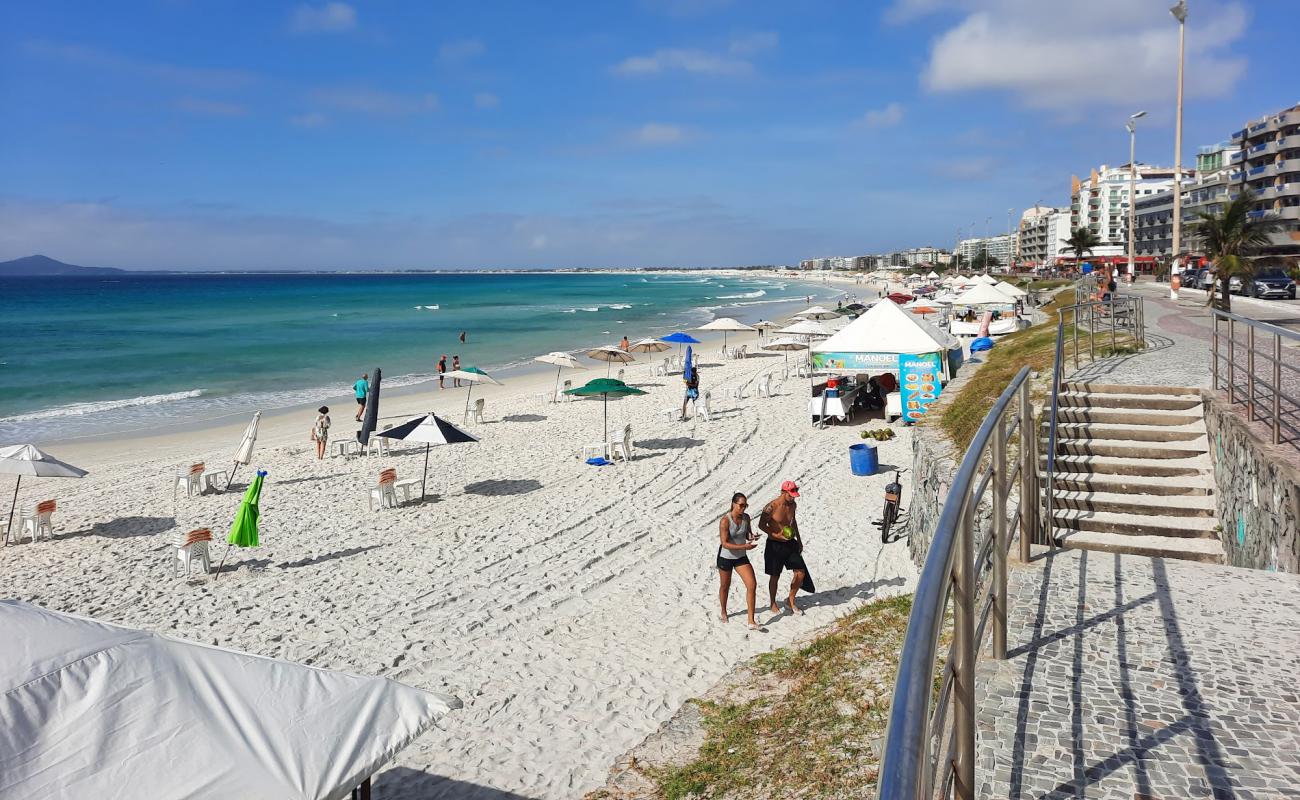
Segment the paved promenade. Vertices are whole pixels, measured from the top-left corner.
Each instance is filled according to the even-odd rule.
[[[1080,551],[1059,551],[1011,572],[1008,661],[982,660],[977,685],[979,798],[1104,798],[1143,800],[1300,798],[1300,577],[1178,561]]]

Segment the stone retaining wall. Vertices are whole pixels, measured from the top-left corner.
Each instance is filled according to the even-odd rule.
[[[910,505],[907,509],[907,528],[909,552],[918,569],[923,567],[936,531],[938,521],[964,451],[959,452],[936,425],[921,425],[914,431],[912,468],[907,477],[911,478]],[[976,511],[974,519],[976,535],[973,549],[978,553],[991,522],[992,505],[989,501],[993,491],[989,488]],[[1012,512],[1016,506],[1016,493],[1013,486],[1008,505]]]
[[[1300,470],[1293,465],[1294,454],[1264,441],[1248,427],[1238,410],[1234,410],[1216,393],[1204,392],[1205,422],[1213,464],[1220,534],[1228,563],[1235,566],[1300,574]]]

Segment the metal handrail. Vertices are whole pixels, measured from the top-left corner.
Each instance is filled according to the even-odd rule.
[[[1226,361],[1228,366],[1228,379],[1226,387],[1230,406],[1236,403],[1236,371],[1240,367],[1236,355],[1237,339],[1235,326],[1239,323],[1247,325],[1247,363],[1245,367],[1247,388],[1247,419],[1253,423],[1257,418],[1257,386],[1267,389],[1273,397],[1267,412],[1274,446],[1281,444],[1283,427],[1300,438],[1300,428],[1285,420],[1281,404],[1284,398],[1290,405],[1300,409],[1300,398],[1284,394],[1282,368],[1300,375],[1300,367],[1283,358],[1282,339],[1300,343],[1300,334],[1279,326],[1212,308],[1212,384],[1215,391],[1225,388],[1220,386],[1220,361]],[[1257,352],[1255,341],[1257,331],[1273,338],[1272,355]],[[1257,356],[1271,364],[1271,382],[1256,377],[1255,362]],[[1228,322],[1229,353],[1224,356],[1220,351],[1220,320]]]
[[[1037,495],[1037,440],[1032,431],[1032,408],[1029,395],[1029,367],[1023,367],[1002,393],[976,433],[958,469],[940,515],[933,540],[916,589],[903,646],[883,754],[878,795],[883,800],[916,800],[929,797],[932,787],[951,785],[959,798],[974,798],[974,659],[981,645],[976,636],[981,609],[976,608],[979,563],[974,560],[974,514],[983,493],[975,490],[977,482],[992,487],[993,516],[989,534],[992,538],[993,656],[1000,659],[1006,656],[1006,560],[1011,523],[1006,514],[1010,469],[1006,459],[1008,409],[1018,400],[1019,426],[1019,519],[1022,558],[1028,555],[1028,539],[1036,528],[1037,503],[1024,501]],[[954,637],[952,655],[945,667],[943,701],[931,712],[938,647],[949,599],[954,598]],[[936,718],[945,722],[950,687],[954,713],[951,743],[941,747],[940,763],[931,762],[931,737]],[[980,468],[987,452],[990,458],[988,475]],[[936,781],[935,769],[943,771]]]

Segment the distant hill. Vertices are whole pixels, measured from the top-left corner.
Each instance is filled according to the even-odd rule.
[[[87,276],[121,274],[124,270],[114,268],[88,267],[67,264],[43,255],[33,255],[0,263],[0,276]]]

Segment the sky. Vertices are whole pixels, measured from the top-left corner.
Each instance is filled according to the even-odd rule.
[[[958,234],[1006,231],[1009,209],[1068,203],[1070,175],[1128,161],[1127,115],[1146,109],[1137,137],[1138,161],[1172,165],[1178,27],[1165,0],[898,0],[888,2],[663,0],[545,3],[509,2],[138,0],[128,3],[0,0],[0,260],[39,252],[75,264],[155,269],[392,269],[790,264],[811,257],[873,253],[919,245],[950,246]],[[1183,160],[1193,165],[1197,146],[1225,140],[1245,122],[1300,102],[1295,63],[1295,0],[1189,0]]]

